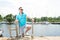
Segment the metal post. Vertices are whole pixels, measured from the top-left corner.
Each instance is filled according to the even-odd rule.
[[[18,27],[16,23],[16,37],[18,37]]]
[[[9,32],[10,34],[11,39],[12,38],[11,33],[11,27],[12,26],[8,25]]]
[[[18,24],[16,22],[15,26],[16,24],[16,40],[18,40]]]
[[[32,23],[32,34],[31,38],[33,39],[34,37],[33,36],[34,32],[33,31],[34,31],[33,27],[34,29],[33,25],[33,21]]]

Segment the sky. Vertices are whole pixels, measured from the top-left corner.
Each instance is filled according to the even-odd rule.
[[[60,0],[0,0],[0,13],[2,16],[6,16],[8,14],[12,13],[13,15],[17,15],[19,12],[18,8],[21,7],[23,7],[25,15],[26,14],[28,15],[26,16],[33,17],[45,17],[43,16],[52,17],[56,17],[60,16]]]

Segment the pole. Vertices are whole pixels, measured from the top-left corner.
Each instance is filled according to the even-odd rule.
[[[33,36],[34,32],[33,31],[34,31],[33,27],[34,29],[33,24],[33,20],[32,22],[32,34],[31,38],[33,39],[34,37]]]
[[[16,23],[16,37],[18,37],[18,27]]]
[[[16,39],[18,40],[18,24],[16,22]]]
[[[8,25],[9,32],[10,34],[10,38],[12,38],[11,31],[11,27],[12,26]]]

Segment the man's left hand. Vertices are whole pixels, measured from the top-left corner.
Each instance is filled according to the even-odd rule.
[[[32,22],[34,22],[34,19],[32,19]]]

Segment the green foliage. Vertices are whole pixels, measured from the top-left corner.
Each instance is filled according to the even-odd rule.
[[[34,21],[35,23],[37,19],[37,18],[35,16]]]
[[[35,22],[41,22],[45,21],[52,22],[60,22],[60,16],[58,17],[46,17],[36,18],[35,16],[34,21]],[[12,14],[9,14],[5,16],[3,20],[3,18],[0,14],[0,21],[3,21],[4,20],[10,23],[14,21],[16,17],[16,15],[13,16]],[[28,17],[27,20],[28,22],[32,22],[31,21]]]
[[[52,17],[54,18],[50,17],[46,17],[36,18],[37,17],[34,18],[35,22],[41,22],[45,21],[52,22],[60,22],[60,16],[58,17]]]
[[[27,17],[27,22],[31,22],[32,21],[28,18]]]
[[[41,21],[48,21],[48,18],[46,17],[41,17]]]
[[[40,22],[42,20],[40,18],[36,18],[35,16],[34,21],[35,22]]]
[[[3,21],[3,19],[1,15],[0,16],[0,21]]]
[[[14,21],[15,19],[15,17],[11,14],[9,14],[7,15],[3,18],[7,20],[6,21],[10,23]]]

